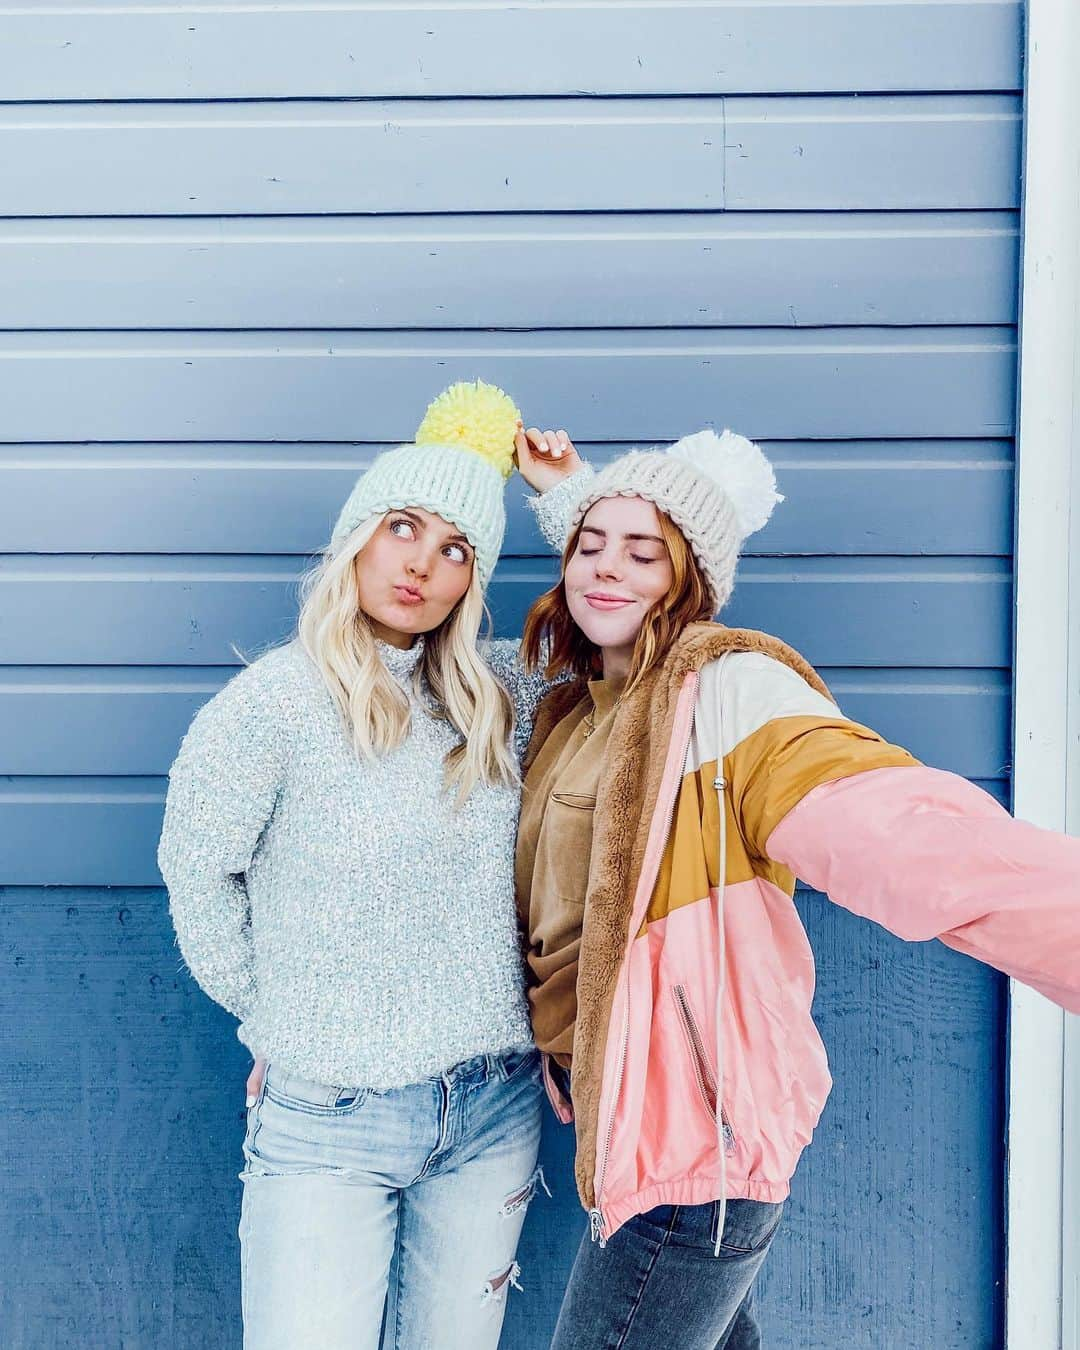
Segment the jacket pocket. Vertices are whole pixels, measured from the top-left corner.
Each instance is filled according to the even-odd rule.
[[[577,809],[594,812],[597,799],[595,795],[560,792],[553,791],[550,795],[551,801]]]
[[[680,1021],[688,1046],[701,1098],[711,1118],[715,1121],[718,1101],[717,1083],[714,1069],[706,1054],[704,1042],[690,1005],[685,986],[674,985],[673,993]],[[733,1130],[721,1101],[720,1108],[722,1126],[726,1148],[734,1148],[735,1139]]]
[[[576,908],[585,903],[591,855],[596,797],[588,794],[552,791],[549,795],[544,833],[546,837],[543,847],[537,856],[534,877],[539,876],[541,890]],[[581,922],[579,914],[575,922]]]

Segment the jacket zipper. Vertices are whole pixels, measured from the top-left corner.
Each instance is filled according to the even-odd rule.
[[[615,1106],[625,1066],[628,1024],[628,1004],[624,1009],[622,1026],[620,1036],[620,1050],[616,1073],[615,1093],[604,1140],[604,1151],[598,1166],[594,1198],[594,1207],[589,1213],[591,1241],[598,1241],[602,1250],[606,1245],[606,1240],[603,1235],[604,1219],[601,1207],[601,1199],[608,1154],[610,1148],[614,1124]]]
[[[709,1062],[698,1026],[690,1008],[684,985],[674,985],[673,991],[683,1027],[689,1041],[700,1093],[711,1118],[715,1121],[717,1109],[719,1108],[725,1147],[731,1150],[735,1143],[734,1133],[721,1098],[713,1069]]]
[[[599,1159],[594,1194],[594,1207],[589,1213],[591,1240],[598,1241],[602,1250],[606,1245],[606,1240],[603,1235],[604,1221],[601,1205],[601,1199],[608,1155],[614,1126],[615,1108],[624,1070],[628,1035],[628,992],[623,1014],[623,1018],[620,1036],[620,1047],[612,1105],[605,1135],[603,1153]]]
[[[602,1209],[602,1197],[608,1157],[610,1149],[619,1092],[625,1065],[629,1017],[629,986],[627,981],[620,1038],[620,1049],[608,1120],[604,1136],[603,1152],[597,1158],[594,1191],[594,1208],[589,1212],[591,1240],[599,1242],[601,1248],[607,1245],[603,1232],[606,1225]],[[681,774],[666,808],[666,820],[662,843],[658,853],[661,859],[669,837],[682,779]],[[684,767],[694,726],[693,707],[681,743],[680,766]],[[635,917],[632,913],[631,924]]]

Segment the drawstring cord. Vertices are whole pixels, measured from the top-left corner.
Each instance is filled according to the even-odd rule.
[[[723,1004],[726,981],[725,896],[727,850],[726,795],[727,782],[723,774],[724,748],[722,728],[722,675],[723,665],[728,653],[723,653],[718,660],[717,697],[718,774],[713,783],[718,798],[719,816],[719,852],[717,892],[718,958],[719,966],[715,1007],[716,1063],[717,1094],[715,1120],[720,1161],[721,1194],[719,1200],[718,1217],[714,1255],[719,1258],[726,1218],[727,1159],[723,1112],[724,1076],[724,1057],[722,1032]]]

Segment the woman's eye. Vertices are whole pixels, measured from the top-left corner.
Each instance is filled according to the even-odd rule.
[[[452,558],[455,562],[464,563],[468,562],[469,556],[466,550],[461,545],[453,544],[447,546],[444,551],[447,556]]]
[[[645,557],[633,554],[630,554],[631,557],[634,562],[642,564],[651,564],[660,560],[656,558]]]
[[[413,534],[413,525],[408,519],[402,518],[398,518],[391,522],[389,528],[391,533],[403,537],[411,538]],[[407,534],[402,534],[402,531],[407,531]]]
[[[591,549],[580,547],[578,551],[580,556],[593,556],[599,553],[601,550],[597,548]]]

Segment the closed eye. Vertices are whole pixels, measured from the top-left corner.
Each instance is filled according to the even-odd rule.
[[[643,564],[652,564],[661,560],[657,558],[646,557],[632,553],[628,556],[636,563]],[[598,548],[590,549],[579,546],[578,551],[579,556],[589,557],[599,554],[602,550]]]

